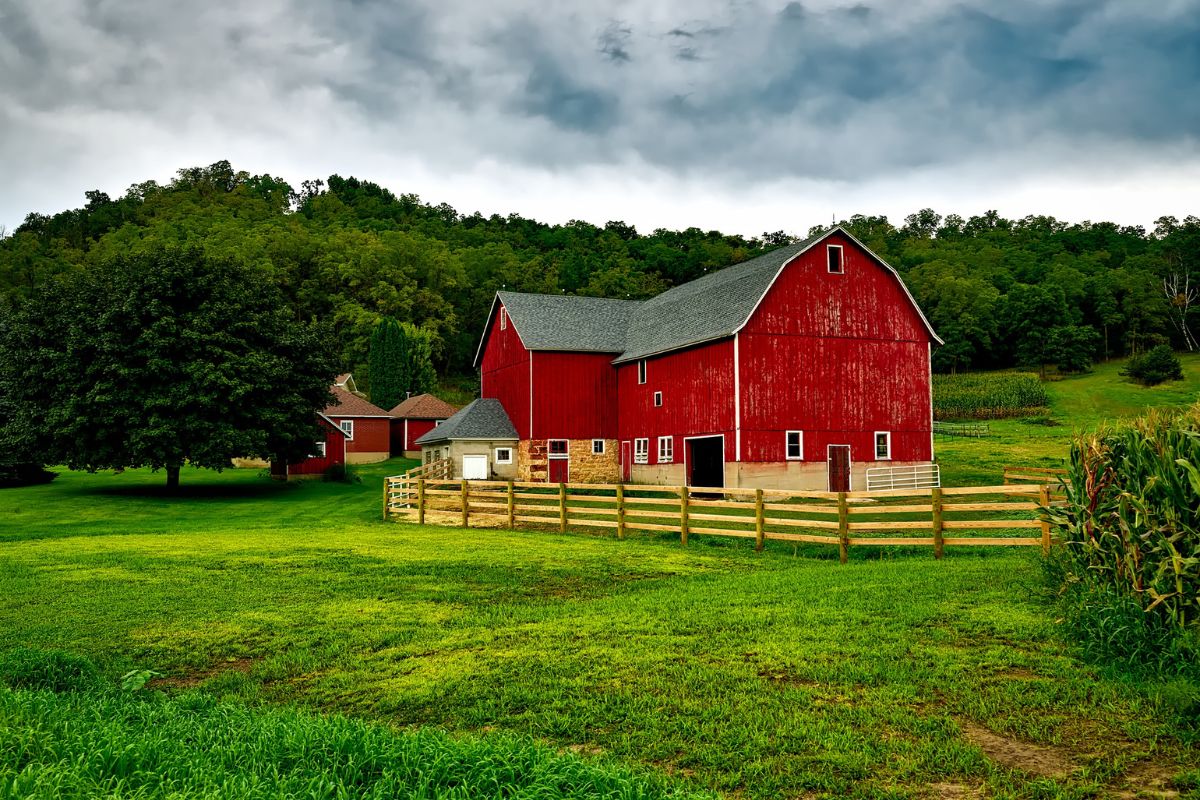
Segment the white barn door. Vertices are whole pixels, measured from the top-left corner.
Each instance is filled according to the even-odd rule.
[[[486,455],[463,455],[463,478],[469,480],[486,480],[488,476],[488,460]]]

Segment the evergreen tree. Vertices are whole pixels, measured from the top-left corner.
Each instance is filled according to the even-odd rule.
[[[368,379],[371,401],[380,408],[390,409],[404,399],[406,390],[405,357],[404,353],[405,341],[398,322],[393,317],[384,317],[379,320],[371,335],[369,354]]]

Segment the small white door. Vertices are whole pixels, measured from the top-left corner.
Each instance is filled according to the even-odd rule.
[[[463,478],[469,480],[486,480],[488,476],[488,460],[486,455],[463,455]]]

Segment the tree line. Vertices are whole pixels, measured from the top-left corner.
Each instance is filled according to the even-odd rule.
[[[166,185],[150,181],[132,186],[121,198],[89,190],[84,207],[50,215],[30,214],[17,229],[0,240],[0,295],[17,307],[56,275],[91,270],[114,259],[182,247],[200,248],[207,258],[240,264],[274,284],[293,319],[326,325],[341,369],[351,370],[370,387],[370,340],[382,319],[395,319],[428,346],[434,364],[442,374],[469,375],[475,348],[496,289],[641,299],[795,240],[783,231],[748,237],[692,228],[641,233],[625,222],[546,224],[517,215],[467,214],[355,178],[332,177],[292,186],[278,178],[238,171],[225,162],[182,170]],[[935,369],[947,372],[988,368],[1055,365],[1065,370],[1084,369],[1092,360],[1142,352],[1162,343],[1191,349],[1196,286],[1200,286],[1200,218],[1161,217],[1152,230],[1106,222],[1067,223],[1044,215],[1009,221],[994,212],[967,218],[926,209],[910,215],[898,227],[882,216],[855,215],[840,223],[898,270],[946,344],[935,352]]]

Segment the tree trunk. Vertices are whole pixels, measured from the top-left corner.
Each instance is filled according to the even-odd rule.
[[[167,486],[168,490],[173,492],[178,490],[179,486],[180,469],[179,465],[174,465],[166,467],[167,479]]]

